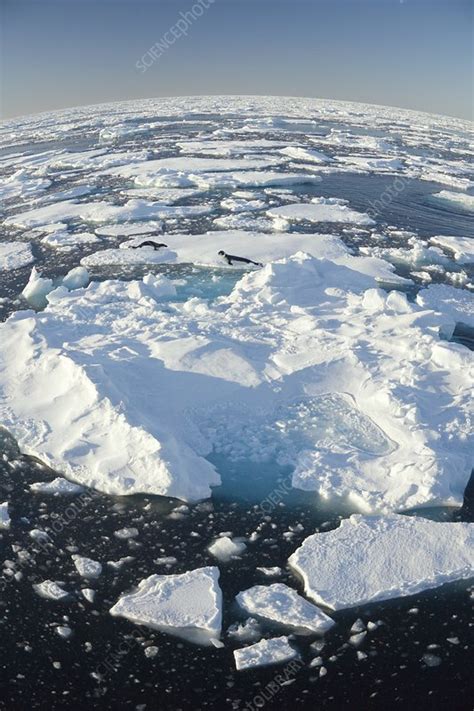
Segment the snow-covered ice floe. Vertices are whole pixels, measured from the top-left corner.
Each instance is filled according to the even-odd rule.
[[[34,256],[32,252],[31,247],[28,243],[20,242],[0,242],[0,271],[12,271],[27,266],[35,261]]]
[[[239,593],[236,598],[238,605],[247,613],[259,619],[285,626],[297,634],[323,634],[335,624],[331,618],[314,605],[303,598],[293,589],[282,583],[276,583],[269,585],[258,585]]]
[[[102,570],[102,564],[99,562],[84,556],[73,554],[72,557],[75,567],[80,576],[87,579],[96,579],[101,576]]]
[[[281,635],[281,637],[269,639],[264,639],[250,646],[234,650],[235,665],[238,671],[287,662],[298,657],[298,653],[295,648],[291,645],[287,637]]]
[[[451,581],[474,577],[474,523],[440,523],[421,518],[394,514],[385,516],[370,516],[354,515],[342,521],[338,529],[324,533],[318,533],[308,537],[289,559],[290,568],[303,578],[306,594],[317,603],[335,610],[359,606],[368,603],[415,594]]]
[[[129,282],[105,281],[70,293],[63,287],[48,294],[49,305],[40,315],[19,311],[0,326],[0,418],[22,448],[78,483],[111,494],[153,493],[191,501],[208,497],[221,478],[206,456],[224,446],[228,457],[268,458],[293,467],[293,486],[331,498],[344,498],[356,511],[386,511],[436,505],[461,505],[471,469],[469,430],[472,354],[461,346],[440,340],[438,330],[456,322],[432,309],[408,302],[404,293],[375,289],[379,261],[351,256],[335,237],[328,241],[312,238],[320,259],[301,252],[244,275],[229,295],[210,303],[195,297],[184,303],[168,301],[162,306],[164,277]],[[244,437],[247,426],[252,432],[251,442]]]
[[[453,252],[455,260],[462,264],[474,263],[474,237],[437,236],[430,238],[430,243],[442,248],[449,252]]]
[[[327,222],[332,222],[349,223],[363,225],[372,225],[376,223],[367,214],[359,212],[349,207],[347,201],[336,198],[328,198],[318,197],[312,199],[310,203],[292,204],[274,208],[268,210],[267,215],[277,220],[292,221]]]
[[[455,325],[462,324],[474,329],[474,299],[471,292],[443,284],[433,284],[419,291],[416,301],[422,308],[432,310],[439,313],[440,326],[443,336],[448,339],[452,337]],[[456,347],[452,344],[444,344],[445,351],[441,343],[438,352],[438,359],[444,355],[446,367],[449,367],[449,358],[453,357],[452,365],[456,359],[459,367],[463,361],[466,353],[463,347]]]
[[[429,199],[447,208],[460,209],[469,212],[474,211],[474,195],[469,195],[465,193],[446,190],[443,190],[438,193],[433,194]]]
[[[69,593],[63,589],[64,583],[51,581],[52,580],[47,580],[33,585],[33,589],[39,596],[49,600],[58,601],[65,600],[69,597]]]
[[[32,493],[41,494],[48,494],[57,496],[62,495],[66,496],[79,494],[84,491],[84,487],[81,486],[61,477],[57,477],[53,480],[48,482],[37,482],[30,484],[29,488]]]
[[[111,615],[124,617],[136,624],[144,625],[185,639],[198,644],[208,645],[219,639],[221,633],[222,615],[222,593],[218,583],[219,569],[214,567],[206,567],[175,575],[153,575],[140,582],[136,591],[122,596],[110,611]]]

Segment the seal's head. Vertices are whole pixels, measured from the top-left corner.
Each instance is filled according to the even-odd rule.
[[[218,253],[219,256],[225,256],[225,252],[222,250],[221,249]]]

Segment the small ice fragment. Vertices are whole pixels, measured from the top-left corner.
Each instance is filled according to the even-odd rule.
[[[30,491],[33,493],[59,495],[69,495],[78,494],[84,491],[84,487],[81,486],[61,477],[56,477],[55,479],[49,482],[36,482],[30,485]]]
[[[227,632],[228,636],[241,642],[253,642],[261,639],[262,635],[262,631],[259,622],[254,618],[248,618],[244,623],[235,623],[228,628]]]
[[[208,548],[208,551],[216,558],[222,562],[227,562],[243,553],[246,549],[246,544],[236,539],[232,540],[231,538],[225,536],[216,539]]]
[[[276,566],[274,567],[257,567],[257,571],[261,572],[264,575],[268,577],[276,577],[282,574],[282,570],[280,567]]]
[[[86,588],[81,590],[81,592],[83,596],[88,602],[93,603],[95,598],[96,592],[95,590],[88,588]]]
[[[361,661],[366,659],[368,655],[365,652],[361,651],[357,651],[357,658],[360,662]]]
[[[64,639],[66,639],[70,638],[72,634],[72,630],[70,627],[66,626],[58,626],[54,629],[58,635]]]
[[[114,536],[119,539],[124,540],[132,538],[137,537],[139,533],[137,528],[132,527],[125,527],[121,529],[114,532]]]
[[[37,271],[35,267],[33,267],[30,274],[29,280],[22,292],[22,295],[34,309],[41,309],[47,307],[47,301],[46,297],[53,289],[53,279],[42,278]]]
[[[440,665],[442,661],[440,657],[436,655],[428,653],[427,653],[423,655],[422,660],[424,662],[426,666],[431,667],[436,667]]]
[[[8,510],[8,502],[4,502],[0,504],[0,530],[8,530],[10,527],[11,521]]]
[[[366,628],[364,623],[359,617],[354,623],[351,628],[350,630],[351,634],[355,633],[359,633],[364,632]]]
[[[159,651],[158,647],[154,646],[150,646],[146,648],[145,647],[144,653],[147,658],[153,658],[157,655]]]
[[[298,656],[296,650],[289,644],[288,637],[283,636],[270,639],[264,639],[253,645],[240,649],[234,650],[234,657],[237,670],[242,670],[286,662]]]
[[[351,636],[349,640],[350,644],[355,647],[359,647],[363,642],[367,634],[367,632],[365,631]]]
[[[33,588],[38,595],[46,599],[58,601],[63,600],[69,596],[69,593],[62,589],[63,583],[60,583],[49,580],[46,580],[41,583],[33,585]]]
[[[89,284],[89,273],[85,267],[79,266],[71,270],[64,276],[62,280],[62,284],[70,291],[85,287]]]
[[[32,529],[29,533],[29,535],[32,539],[41,544],[42,543],[48,543],[50,542],[50,538],[46,532],[40,529]]]
[[[102,572],[102,564],[90,558],[78,555],[73,555],[72,558],[77,571],[82,577],[90,579],[95,579],[99,577]]]

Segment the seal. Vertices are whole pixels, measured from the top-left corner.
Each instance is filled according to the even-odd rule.
[[[263,264],[244,257],[240,257],[233,255],[228,254],[221,250],[217,254],[222,257],[226,260],[228,264],[232,266],[234,262],[240,263],[251,264],[256,266],[263,267]]]

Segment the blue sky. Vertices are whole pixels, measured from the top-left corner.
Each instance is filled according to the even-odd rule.
[[[176,37],[169,33],[182,14],[191,11],[197,0],[0,0],[2,17],[1,92],[1,113],[3,118],[70,106],[149,97],[208,94],[255,94],[323,97],[399,106],[473,119],[473,3],[469,0],[213,0],[202,0],[210,6],[188,27],[186,36],[175,29]],[[153,62],[147,51],[166,36],[174,42]],[[150,65],[144,72],[143,60]]]

